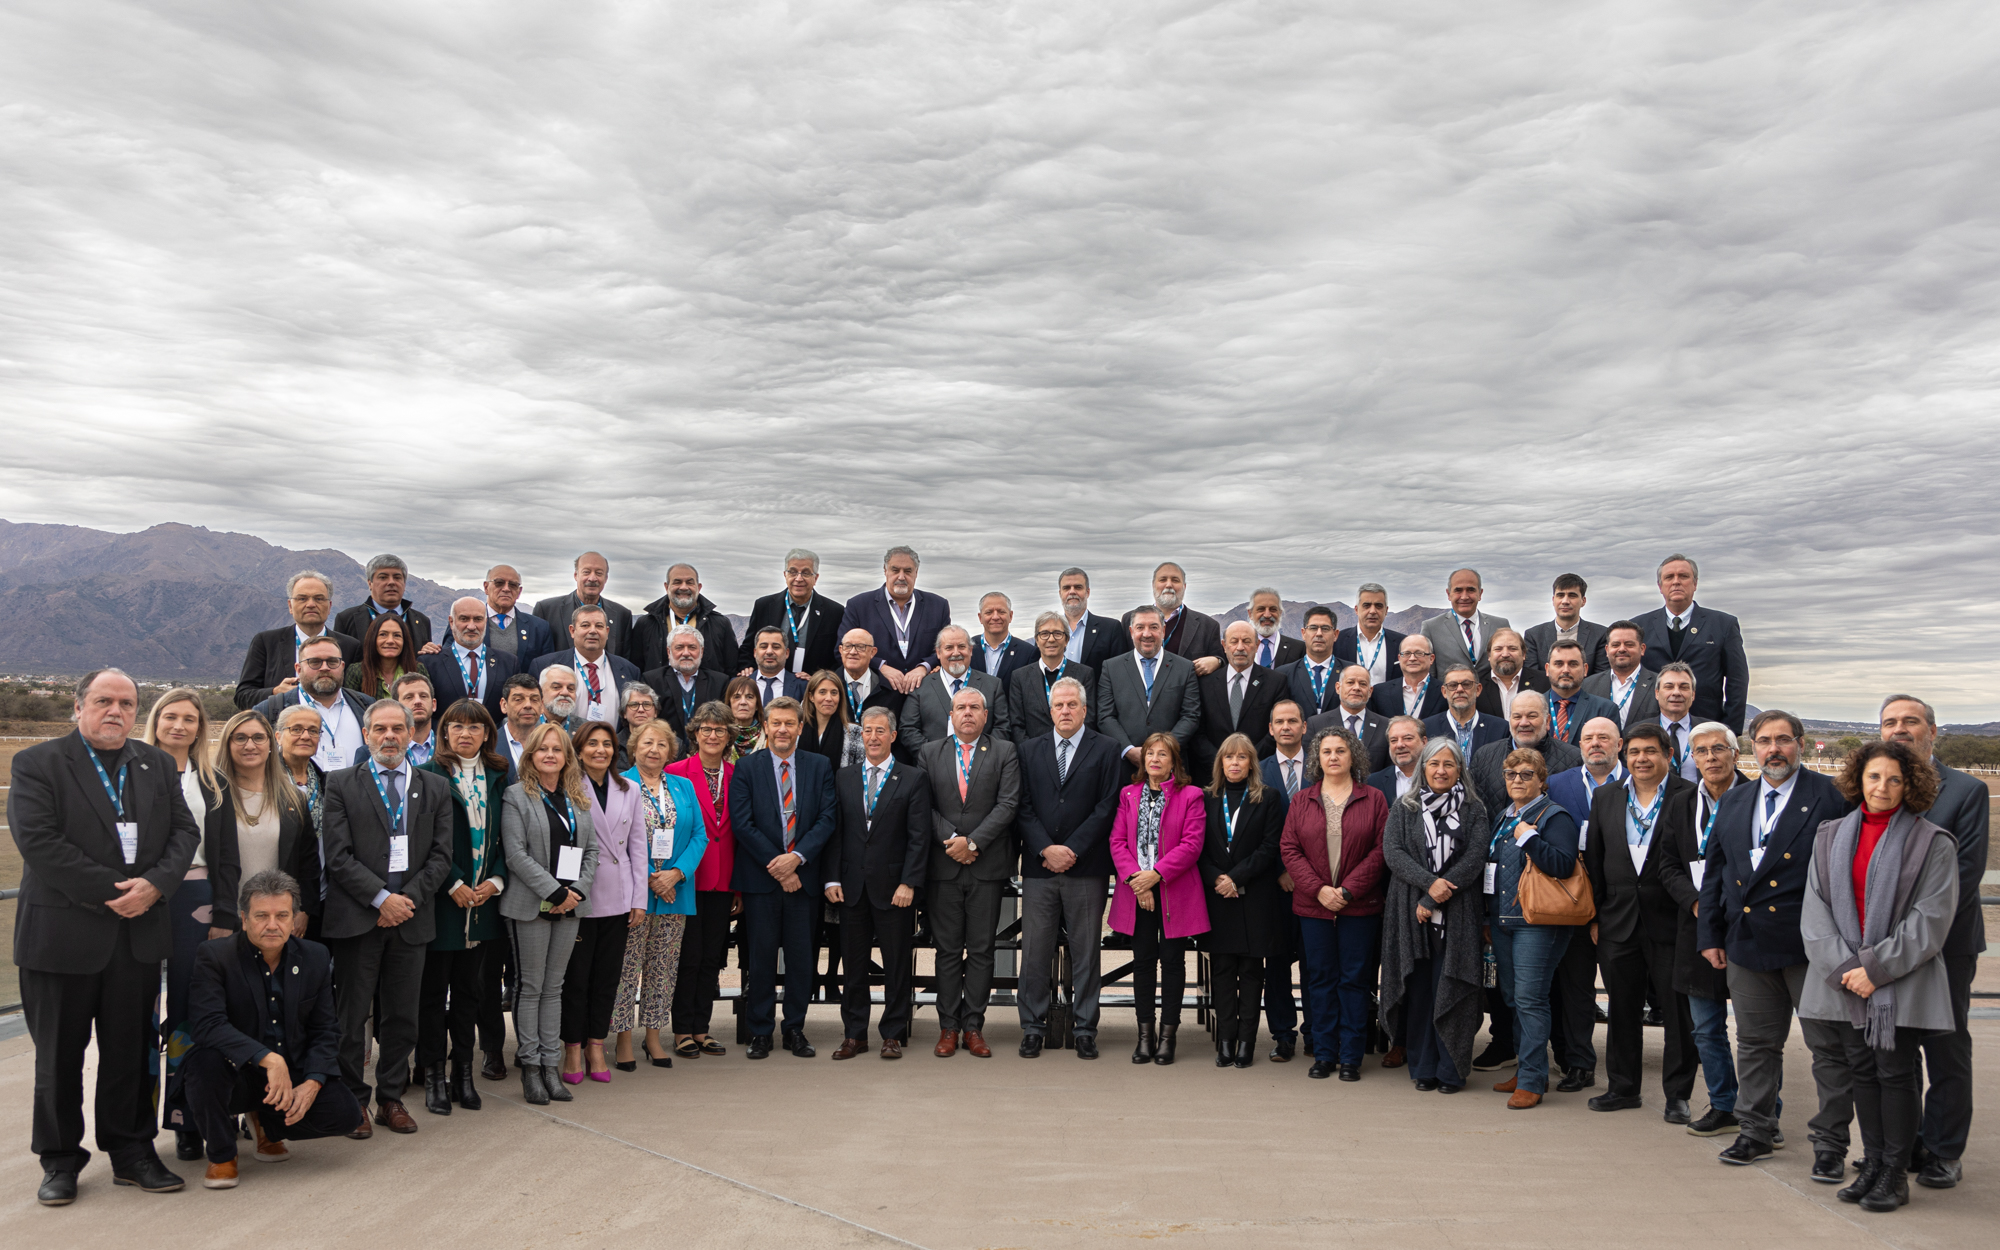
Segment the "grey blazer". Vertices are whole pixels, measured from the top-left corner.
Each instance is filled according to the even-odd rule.
[[[1634,688],[1626,706],[1622,711],[1622,728],[1658,718],[1659,708],[1654,692],[1656,673],[1642,667],[1636,671]],[[1580,687],[1583,693],[1596,695],[1614,702],[1612,691],[1613,674],[1607,668],[1588,675]]]
[[[529,922],[538,918],[543,901],[553,901],[564,886],[554,878],[547,865],[551,855],[547,812],[540,797],[529,795],[521,781],[509,785],[503,797],[500,827],[509,880],[507,889],[500,895],[500,915],[509,919]],[[570,804],[578,823],[578,838],[583,850],[581,873],[572,886],[588,899],[598,861],[598,848],[588,802]],[[581,916],[585,908],[580,904],[572,914]]]
[[[1120,751],[1141,745],[1152,732],[1170,732],[1182,746],[1183,754],[1199,729],[1201,710],[1198,682],[1192,661],[1162,649],[1149,703],[1136,649],[1108,660],[1099,671],[1097,728],[1115,741]]]
[[[1431,642],[1436,660],[1435,671],[1441,675],[1453,667],[1472,664],[1484,682],[1488,670],[1486,655],[1493,633],[1498,629],[1511,628],[1507,619],[1480,612],[1476,614],[1479,646],[1482,654],[1476,658],[1469,655],[1456,612],[1448,611],[1423,621],[1421,632]]]
[[[1942,952],[1957,909],[1957,846],[1950,833],[1909,811],[1898,812],[1891,825],[1912,825],[1911,836],[1923,830],[1934,833],[1906,911],[1890,934],[1875,946],[1858,952],[1840,936],[1820,883],[1822,849],[1832,845],[1834,833],[1857,833],[1864,813],[1859,808],[1836,821],[1823,822],[1815,841],[1800,918],[1800,934],[1810,963],[1797,1011],[1800,1017],[1849,1024],[1849,994],[1838,982],[1847,969],[1864,966],[1876,985],[1894,984],[1896,1027],[1951,1032],[1957,1027]],[[1851,864],[1828,864],[1830,871],[1851,872]]]
[[[941,669],[927,675],[916,691],[904,702],[898,727],[898,745],[915,757],[924,744],[937,741],[951,733],[949,678]],[[984,694],[988,705],[988,733],[1001,732],[1008,723],[1005,694],[998,679],[977,669],[969,668],[964,676],[967,683]]]
[[[1020,798],[1020,774],[1016,745],[989,732],[975,748],[965,799],[959,797],[958,753],[955,736],[926,743],[918,752],[919,763],[931,783],[933,841],[928,872],[930,882],[954,880],[965,870],[977,881],[1002,881],[1013,875],[1015,856],[1013,825]],[[960,834],[969,838],[978,857],[968,869],[944,853],[944,844]]]

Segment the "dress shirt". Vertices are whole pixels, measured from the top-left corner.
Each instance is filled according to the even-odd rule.
[[[858,676],[842,669],[840,673],[844,694],[849,699],[851,716],[858,724],[860,704],[865,702],[873,692],[873,668],[865,668]]]
[[[1455,610],[1452,614],[1454,618],[1453,625],[1454,634],[1461,641],[1465,640],[1469,625],[1471,641],[1468,648],[1471,660],[1476,664],[1480,661],[1482,640],[1477,610],[1471,618],[1461,616]]]
[[[1629,779],[1629,774],[1625,772],[1622,764],[1617,764],[1603,782],[1595,779],[1587,767],[1582,769],[1582,780],[1586,790],[1586,810],[1584,815],[1579,821],[1579,853],[1587,848],[1589,832],[1589,808],[1597,788],[1605,784],[1625,784]]]
[[[781,772],[781,767],[786,764],[792,764],[792,781],[794,808],[796,813],[799,779],[799,770],[796,765],[799,754],[795,745],[792,755],[780,757],[775,751],[770,751],[773,780],[779,794],[781,821],[783,816],[782,803],[784,788]],[[805,860],[804,854],[793,848],[787,848],[789,852],[798,855],[802,866]],[[782,823],[778,833],[781,845],[784,837]]]
[[[1496,674],[1490,674],[1490,679],[1499,696],[1500,717],[1504,720],[1510,720],[1513,701],[1515,697],[1526,689],[1522,675],[1517,673],[1515,681],[1511,685],[1502,681]]]
[[[427,737],[421,742],[412,740],[407,749],[406,756],[410,763],[419,766],[429,763],[434,757],[438,739],[436,728],[433,724]]]
[[[1302,788],[1306,781],[1303,755],[1303,751],[1293,755],[1287,755],[1280,750],[1274,753],[1273,758],[1277,761],[1279,774],[1281,781]],[[1295,765],[1294,777],[1287,777],[1287,765]],[[1298,791],[1294,788],[1288,792],[1288,798]]]
[[[1627,842],[1635,873],[1641,872],[1654,834],[1657,830],[1658,814],[1650,826],[1642,826],[1634,812],[1635,805],[1643,815],[1651,804],[1641,804],[1634,785],[1628,780],[1626,786],[1628,798],[1625,820]],[[1667,782],[1667,778],[1661,778],[1653,800],[1662,802]]]
[[[791,663],[792,671],[802,676],[806,676],[806,642],[811,613],[811,603],[810,594],[805,605],[796,604],[787,592],[782,605],[790,609],[793,628]]]
[[[1557,625],[1557,631],[1553,641],[1578,641],[1578,628],[1581,622],[1580,615],[1575,623],[1564,629],[1559,620],[1552,622]]]
[[[322,735],[314,757],[324,771],[329,772],[349,767],[364,744],[364,736],[358,719],[352,712],[345,698],[337,691],[330,706],[321,704],[301,686],[297,691],[300,704],[319,713],[323,723]]]
[[[1270,635],[1257,634],[1257,648],[1253,655],[1253,662],[1268,667],[1273,667],[1281,640],[1280,632],[1274,630]]]
[[[1371,685],[1386,682],[1389,659],[1386,650],[1386,630],[1379,630],[1372,640],[1365,638],[1357,624],[1356,649],[1358,662],[1369,669]]]
[[[511,722],[503,719],[502,728],[503,741],[510,760],[518,771],[518,763],[525,745],[513,735]]]
[[[883,591],[889,609],[892,631],[895,635],[898,646],[907,654],[910,641],[914,617],[915,593],[913,588],[908,605],[899,612],[893,597],[885,584]]]
[[[1613,670],[1610,683],[1610,697],[1618,709],[1621,728],[1625,726],[1636,688],[1636,683],[1640,668],[1635,668],[1630,675],[1621,681]]]
[[[389,777],[399,777],[399,791],[402,799],[403,819],[399,827],[391,827],[391,836],[407,835],[408,823],[408,807],[411,777],[411,766],[407,757],[394,768],[379,769],[379,778],[383,786],[387,787]],[[379,909],[392,893],[391,889],[386,888],[379,889],[369,905]],[[377,778],[376,770],[371,761],[363,767],[368,771],[370,784],[374,784]],[[414,871],[417,861],[413,847],[407,861],[413,866],[407,871]],[[407,872],[394,874],[398,888]],[[395,814],[393,810],[385,811],[385,819],[392,818]]]
[[[1226,689],[1231,708],[1230,720],[1233,726],[1238,717],[1243,700],[1247,697],[1250,669],[1247,667],[1241,670],[1229,669],[1226,675]]]
[[[1774,832],[1795,788],[1800,769],[1796,769],[1783,783],[1774,787],[1767,779],[1760,778],[1756,806],[1753,813],[1751,855],[1753,872],[1760,870],[1768,837]],[[1774,793],[1778,796],[1775,806],[1769,803],[1769,796]],[[1772,817],[1767,825],[1765,816],[1768,807]]]
[[[1340,724],[1358,739],[1362,737],[1366,730],[1366,706],[1356,709],[1349,709],[1342,705],[1339,710]]]
[[[467,698],[482,703],[486,691],[487,669],[484,642],[478,649],[468,651],[454,638],[450,646],[462,678],[467,670],[468,657],[472,660],[476,681],[475,686],[468,686]]]
[[[1405,680],[1402,686],[1402,692],[1404,707],[1406,716],[1418,716],[1430,684],[1435,678],[1435,673],[1427,673],[1422,681],[1413,687]]]
[[[1064,651],[1065,659],[1072,662],[1080,662],[1082,650],[1086,639],[1088,620],[1087,610],[1083,617],[1075,621],[1064,620],[1069,630],[1069,638]]]
[[[573,655],[573,667],[578,674],[577,714],[580,721],[596,721],[616,725],[619,718],[619,694],[611,666],[609,653],[605,652],[595,662],[595,676],[599,684],[597,700],[591,699],[589,669],[593,662],[577,654]]]
[[[1415,772],[1414,767],[1406,774],[1399,766],[1395,773],[1396,798],[1401,799],[1411,788],[1415,782]]]
[[[773,699],[784,696],[785,674],[783,670],[773,674],[767,674],[759,670],[754,676],[761,702],[767,706]]]
[[[1691,714],[1677,721],[1669,719],[1662,714],[1659,718],[1659,725],[1668,732],[1670,741],[1678,740],[1678,756],[1676,768],[1680,775],[1691,781],[1699,782],[1699,772],[1692,757],[1690,738],[1695,722]],[[1675,725],[1680,729],[1677,737],[1674,731]]]
[[[989,675],[997,677],[1000,665],[1005,659],[1011,640],[1011,635],[1004,636],[998,650],[993,649],[983,634],[977,643],[983,664],[983,671]]]

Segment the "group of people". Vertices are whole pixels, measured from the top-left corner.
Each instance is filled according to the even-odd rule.
[[[334,615],[328,579],[302,571],[286,587],[291,621],[252,640],[230,719],[212,734],[197,690],[170,689],[139,719],[137,686],[113,668],[77,685],[75,733],[17,755],[8,818],[25,863],[15,948],[37,1067],[33,1139],[47,1205],[73,1201],[84,1161],[80,1073],[86,1039],[99,1042],[96,1135],[118,1182],[160,1192],[184,1184],[155,1154],[148,1065],[164,1039],[164,1121],[211,1188],[235,1185],[239,1116],[261,1160],[285,1159],[291,1138],[417,1131],[404,1091],[421,1082],[428,1113],[479,1110],[478,1080],[505,1080],[508,1005],[523,1099],[541,1105],[624,1071],[729,1053],[708,1031],[728,950],[737,945],[749,1059],[815,1056],[805,1013],[822,977],[839,982],[842,1061],[871,1050],[871,959],[884,969],[878,1055],[896,1060],[912,1042],[917,914],[934,944],[938,1057],[993,1054],[985,1036],[1003,899],[1019,880],[1018,1055],[1038,1058],[1056,1030],[1058,948],[1067,952],[1067,1035],[1078,1059],[1098,1059],[1103,930],[1129,938],[1139,1064],[1175,1063],[1190,950],[1207,955],[1217,1068],[1251,1068],[1263,1019],[1278,1063],[1308,1051],[1310,1077],[1358,1081],[1373,1037],[1419,1091],[1457,1094],[1488,1070],[1514,1110],[1597,1086],[1597,985],[1607,994],[1604,1113],[1642,1106],[1642,1028],[1650,1010],[1665,1024],[1664,1119],[1702,1137],[1735,1134],[1721,1161],[1754,1164],[1778,1146],[1782,1055],[1795,1014],[1813,1057],[1812,1175],[1871,1211],[1907,1202],[1909,1174],[1938,1189],[1957,1184],[1971,1116],[1970,977],[1984,938],[1977,893],[1988,840],[1985,786],[1935,760],[1936,714],[1914,695],[1885,699],[1880,733],[1830,778],[1801,768],[1802,724],[1780,710],[1745,719],[1748,670],[1736,618],[1696,604],[1697,566],[1677,553],[1659,564],[1660,609],[1604,626],[1583,619],[1588,586],[1570,573],[1552,584],[1553,619],[1521,632],[1484,611],[1477,570],[1449,575],[1450,608],[1407,636],[1386,628],[1387,592],[1363,584],[1349,628],[1318,606],[1288,638],[1278,592],[1261,587],[1228,626],[1185,606],[1185,571],[1160,564],[1150,601],[1114,620],[1091,612],[1089,575],[1069,568],[1024,642],[1004,593],[980,599],[977,637],[917,583],[917,553],[888,550],[881,586],[840,604],[817,593],[818,557],[788,552],[782,589],[756,602],[741,640],[686,563],[668,569],[664,596],[635,613],[603,597],[609,562],[580,555],[574,592],[520,610],[521,577],[503,564],[451,608],[444,634],[404,599],[408,568],[392,555],[368,563],[369,599]],[[830,916],[839,935],[822,974],[820,936]],[[1699,1118],[1688,1104],[1699,1068],[1709,1099]],[[1850,1125],[1859,1118],[1862,1154],[1849,1181]],[[1758,773],[1737,771],[1745,737]]]

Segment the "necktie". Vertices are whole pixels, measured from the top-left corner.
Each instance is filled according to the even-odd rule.
[[[1349,732],[1357,738],[1361,737],[1361,717],[1357,714],[1350,714],[1347,718],[1347,725]]]
[[[872,814],[878,798],[881,784],[881,769],[879,765],[871,765],[868,769],[867,814],[872,820]]]
[[[492,619],[493,623],[502,631],[506,630],[508,626],[507,614],[496,614]]]
[[[403,780],[400,771],[382,772],[382,778],[387,794],[388,814],[392,819],[403,807]],[[388,872],[386,876],[385,885],[393,892],[400,888],[404,874],[400,872]],[[393,834],[403,832],[400,826],[391,830]],[[407,824],[407,814],[403,825]]]
[[[587,661],[585,666],[587,691],[589,700],[593,705],[601,700],[601,686],[599,680],[596,661]]]
[[[1670,638],[1669,653],[1672,658],[1677,660],[1680,656],[1685,632],[1685,622],[1683,617],[1677,615],[1672,618],[1670,625]]]
[[[1265,638],[1259,652],[1258,663],[1269,668],[1272,662],[1275,638]]]
[[[1476,663],[1479,658],[1477,654],[1472,622],[1467,618],[1462,618],[1461,622],[1465,637],[1469,658]]]
[[[1765,811],[1765,817],[1762,829],[1758,831],[1757,845],[1760,849],[1766,845],[1769,834],[1775,823],[1775,811],[1779,796],[1778,790],[1768,790],[1766,794]]]
[[[848,684],[848,689],[851,709],[857,709],[857,715],[862,700],[859,682],[851,680]]]
[[[968,777],[970,769],[971,756],[974,746],[961,744],[959,748],[960,761],[958,785],[961,802],[966,800],[968,792]]]
[[[1298,760],[1285,760],[1283,764],[1283,773],[1285,787],[1288,797],[1296,794],[1299,785]]]
[[[1141,666],[1144,679],[1146,699],[1149,705],[1152,697],[1156,659],[1149,657],[1141,657]]]
[[[478,686],[478,668],[476,662],[476,654],[472,652],[464,652],[463,656],[465,680],[465,688],[467,697],[476,699],[479,695]]]
[[[766,677],[760,679],[764,687],[764,702],[768,705],[776,696],[774,689],[777,679]]]
[[[1682,726],[1676,722],[1669,726],[1673,744],[1673,760],[1676,771],[1680,768],[1682,760],[1682,742],[1681,738]]]
[[[789,852],[794,844],[796,836],[796,805],[789,760],[784,760],[780,762],[779,786],[785,833],[785,848]]]
[[[1245,675],[1239,672],[1232,676],[1229,697],[1232,726],[1240,718],[1244,693],[1243,684]]]
[[[1323,703],[1325,687],[1325,674],[1326,666],[1322,663],[1317,663],[1311,666],[1311,678],[1316,704]]]
[[[1066,782],[1070,751],[1072,743],[1069,739],[1063,739],[1059,741],[1058,758],[1058,774],[1059,784]]]
[[[963,690],[965,682],[963,677],[954,678],[951,689],[951,694],[953,698]]]
[[[1566,739],[1569,714],[1572,700],[1558,697],[1557,702],[1556,734],[1559,739]]]

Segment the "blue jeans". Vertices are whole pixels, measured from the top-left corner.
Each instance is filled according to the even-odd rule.
[[[1495,924],[1490,929],[1496,960],[1497,978],[1507,1005],[1513,1015],[1518,1066],[1516,1076],[1518,1090],[1540,1094],[1548,1092],[1548,1042],[1552,1025],[1551,988],[1557,967],[1568,944],[1571,931],[1567,925],[1509,925]]]
[[[1693,1035],[1712,1110],[1734,1112],[1737,1096],[1737,1083],[1728,1030],[1729,1008],[1727,1000],[1716,1000],[1690,994],[1687,998],[1693,1022]]]
[[[1360,1065],[1365,1050],[1370,993],[1366,975],[1379,950],[1382,918],[1378,916],[1342,917],[1332,920],[1301,916],[1302,954],[1306,965],[1313,1055],[1320,1062]]]

